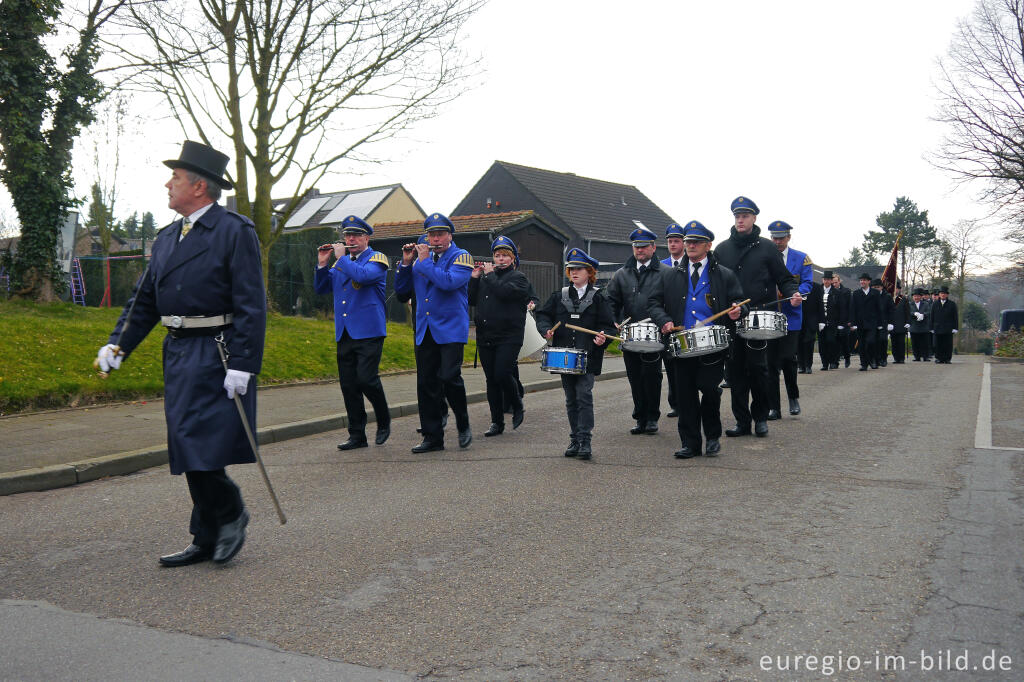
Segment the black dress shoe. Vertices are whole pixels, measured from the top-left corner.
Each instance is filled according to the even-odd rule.
[[[471,429],[468,425],[464,430],[460,430],[458,433],[458,443],[460,448],[467,448],[471,444],[472,440],[472,434]]]
[[[213,562],[220,564],[225,563],[234,557],[245,543],[246,529],[250,519],[248,512],[244,508],[237,519],[220,527],[217,541],[213,555]]]
[[[652,435],[658,433],[658,423],[655,421],[650,421],[645,424],[644,431],[645,434],[650,434]]]
[[[833,362],[835,363],[831,363],[829,369],[834,370],[839,369],[838,362]],[[847,360],[846,363],[845,367],[849,368],[849,360]]]
[[[446,428],[448,422],[449,416],[448,412],[446,411],[444,415],[442,417],[441,423],[441,427],[442,429]]]
[[[569,445],[565,451],[564,454],[565,457],[574,457],[578,455],[579,451],[579,444],[576,440],[571,440]]]
[[[638,422],[635,426],[630,429],[630,434],[635,435],[643,434],[645,431],[645,424]]]
[[[848,368],[850,367],[851,362],[851,358],[847,357],[846,359],[845,357],[845,367]]]
[[[504,432],[504,424],[492,423],[491,424],[487,431],[485,432],[484,437],[491,437],[499,435]]]
[[[812,369],[811,367],[807,367],[805,371],[805,374],[812,374]]]
[[[719,439],[708,439],[706,446],[705,456],[709,457],[717,457],[720,451],[721,447]]]
[[[390,428],[390,424],[383,426],[379,426],[376,432],[375,441],[376,445],[381,445],[385,443],[388,439],[391,432]]]
[[[742,427],[738,424],[734,427],[726,430],[726,437],[737,437],[750,435],[751,431],[749,427]]]
[[[730,386],[728,382],[724,381],[720,384],[719,388],[722,389],[729,388]]]
[[[415,446],[411,450],[412,453],[418,454],[436,451],[440,451],[444,450],[444,446],[443,442],[432,441],[425,438],[419,445]]]
[[[877,363],[872,363],[871,365],[871,369],[878,369],[878,367],[879,367]]]
[[[881,367],[886,367],[887,365],[887,361],[882,361],[879,363]]]
[[[159,563],[164,566],[173,567],[184,566],[207,561],[212,558],[213,554],[211,549],[198,546],[194,544],[191,544],[180,552],[159,557]]]
[[[368,443],[365,437],[351,436],[344,442],[337,445],[338,449],[344,451],[368,447]]]
[[[801,412],[801,408],[797,399],[790,398],[789,401],[789,413],[792,415],[799,415]]]
[[[768,434],[768,426],[766,421],[755,421],[754,428],[754,432],[757,437],[766,437]]]
[[[513,429],[517,429],[523,422],[525,416],[523,407],[519,407],[518,409],[513,408],[512,425]]]
[[[680,459],[687,459],[695,457],[698,453],[694,449],[689,446],[684,445],[682,448],[674,453],[675,458]]]
[[[773,420],[777,420],[781,419],[781,415],[779,411],[774,409],[770,409],[767,416],[767,420],[771,421]]]
[[[830,367],[828,365],[824,365],[820,367],[820,371],[828,371]]]
[[[861,366],[859,369],[859,371],[867,371],[869,367],[865,366]]]
[[[806,368],[800,367],[797,371],[798,374],[806,374],[807,372]]]
[[[678,411],[675,409],[673,409],[668,412],[666,416],[669,418],[677,418],[678,416]]]
[[[592,455],[591,446],[590,442],[589,441],[585,442],[581,442],[579,445],[578,450],[576,457],[581,460],[590,460]]]

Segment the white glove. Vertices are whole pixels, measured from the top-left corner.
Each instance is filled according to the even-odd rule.
[[[853,331],[857,331],[857,326],[853,325],[851,325],[850,329]],[[839,328],[842,329],[842,327]]]
[[[108,344],[100,348],[96,359],[100,370],[104,372],[109,372],[120,368],[124,355],[123,351],[118,350],[116,346],[112,344]]]
[[[838,328],[838,330],[845,330],[845,327],[841,325],[839,325]],[[851,329],[855,330],[856,328],[854,327]]]
[[[887,324],[887,331],[889,331],[891,332],[894,328],[893,324]]]
[[[877,326],[877,330],[882,330],[882,326],[878,325],[880,326]]]
[[[908,323],[907,322],[904,326],[905,329],[909,329],[910,328],[910,324]]]
[[[824,323],[818,323],[818,330],[821,331],[825,328],[826,324]]]
[[[228,399],[234,399],[236,393],[240,396],[245,395],[246,393],[251,373],[238,370],[228,369],[225,378],[223,386],[227,393]]]
[[[953,334],[957,334],[958,332],[958,330],[957,329],[953,329],[952,332]]]
[[[923,321],[924,317],[924,314],[920,312],[914,312],[914,315],[918,321]]]

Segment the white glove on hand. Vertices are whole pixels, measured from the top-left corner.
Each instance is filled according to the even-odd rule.
[[[878,325],[880,326],[877,326],[877,330],[882,330],[882,326]]]
[[[97,362],[100,370],[106,373],[120,368],[122,362],[124,357],[123,352],[116,350],[116,346],[112,344],[107,344],[98,351]]]
[[[838,330],[845,330],[845,327],[841,325],[839,327],[838,325]],[[852,327],[853,330],[856,330],[856,327]]]
[[[821,331],[826,327],[825,323],[818,323],[818,330]]]
[[[887,324],[887,331],[892,331],[894,328],[895,327],[891,324]]]
[[[854,325],[851,325],[850,329],[853,331],[857,331],[858,327]],[[842,329],[842,327],[839,328]]]
[[[920,312],[914,312],[914,315],[919,322],[924,320],[924,314]]]
[[[907,322],[904,326],[905,329],[909,329],[910,328],[910,324],[908,323]]]
[[[223,386],[227,393],[228,399],[234,399],[236,394],[240,396],[245,395],[247,390],[249,380],[252,375],[248,372],[238,370],[228,369],[225,378]]]
[[[957,334],[958,332],[958,330],[957,329],[953,329],[952,332],[953,334]]]

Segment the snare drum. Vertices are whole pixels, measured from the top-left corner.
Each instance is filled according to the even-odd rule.
[[[773,311],[750,311],[747,316],[739,321],[737,327],[737,334],[744,338],[756,340],[766,340],[778,338],[786,335],[788,330],[787,319],[784,313]]]
[[[673,357],[679,359],[706,355],[727,350],[729,346],[729,337],[727,328],[719,324],[675,332],[671,335],[670,348]]]
[[[581,375],[586,373],[586,365],[587,357],[585,349],[550,347],[542,350],[542,356],[541,369],[550,373],[565,374],[574,374]]]
[[[643,353],[658,352],[665,350],[665,346],[661,338],[661,334],[657,324],[650,322],[637,322],[624,326],[621,335],[622,340],[620,344],[621,348],[628,351]]]

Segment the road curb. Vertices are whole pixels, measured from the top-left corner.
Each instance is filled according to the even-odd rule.
[[[150,468],[167,464],[167,446],[157,446],[107,455],[71,463],[0,473],[0,496],[66,487],[110,476],[123,475]],[[348,417],[342,413],[260,428],[256,434],[259,445],[270,444],[346,428]],[[550,390],[561,386],[561,378],[553,377],[523,384],[527,392]],[[390,413],[393,418],[417,414],[417,406],[414,401],[390,406]],[[626,370],[612,370],[598,375],[597,380],[610,380],[626,377]],[[467,403],[486,402],[486,391],[467,393]],[[367,420],[375,421],[371,410]]]

